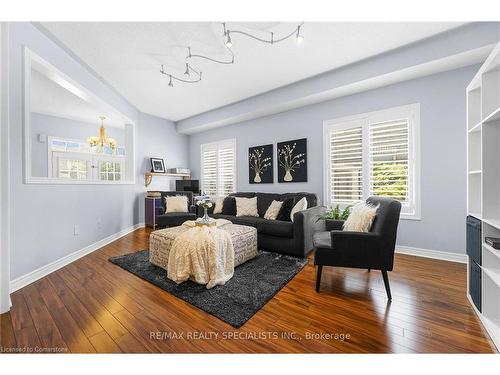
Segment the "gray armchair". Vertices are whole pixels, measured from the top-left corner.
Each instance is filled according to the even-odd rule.
[[[393,267],[397,229],[400,215],[401,203],[392,199],[380,197],[370,197],[366,202],[372,205],[379,205],[375,219],[369,232],[358,232],[342,231],[341,222],[326,223],[327,231],[315,233],[313,239],[315,254],[314,262],[317,267],[316,291],[319,292],[323,266],[332,266],[381,270],[388,299],[392,299],[387,271],[392,271]]]

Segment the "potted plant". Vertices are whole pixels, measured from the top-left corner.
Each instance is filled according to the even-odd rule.
[[[350,205],[341,210],[338,204],[336,206],[329,209],[324,213],[318,216],[316,222],[323,220],[326,222],[326,230],[337,229],[341,229],[345,220],[347,220],[348,216],[349,216],[352,205]]]

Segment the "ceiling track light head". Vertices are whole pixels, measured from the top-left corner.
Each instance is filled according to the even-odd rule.
[[[188,63],[185,64],[186,67],[185,72],[184,74],[188,76],[190,75],[190,68]]]
[[[304,39],[303,35],[300,34],[300,29],[301,25],[300,24],[297,28],[296,39],[297,43],[300,44],[302,43]]]
[[[170,77],[168,85],[169,87],[173,87],[172,76],[170,75],[168,76]]]
[[[231,48],[232,46],[232,42],[229,30],[227,32],[227,38],[225,43],[228,48]]]

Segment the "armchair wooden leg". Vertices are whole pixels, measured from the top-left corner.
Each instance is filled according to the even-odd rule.
[[[372,271],[371,270],[371,268],[368,268],[368,272]]]
[[[316,287],[316,292],[319,292],[320,288],[321,277],[322,271],[322,265],[318,265],[317,270]]]
[[[390,300],[391,302],[392,298],[387,272],[386,270],[381,270],[383,278],[386,291],[389,302]]]

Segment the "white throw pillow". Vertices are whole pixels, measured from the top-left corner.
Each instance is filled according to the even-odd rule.
[[[186,196],[171,196],[165,198],[166,204],[166,213],[167,213],[182,212],[180,213],[188,212],[188,206],[187,208],[188,203],[187,198]]]
[[[216,214],[221,214],[222,212],[223,204],[225,197],[223,196],[221,197],[216,197],[215,202],[215,207],[213,213]]]
[[[283,205],[283,201],[279,201],[273,200],[271,204],[266,211],[264,217],[264,219],[272,220],[276,220],[282,205]]]
[[[291,211],[290,218],[293,223],[293,218],[295,213],[303,210],[307,209],[308,204],[307,203],[307,199],[304,197],[298,201],[292,209]]]
[[[236,216],[249,216],[258,217],[257,201],[257,197],[251,198],[245,198],[237,197],[235,198],[236,202]]]
[[[365,202],[360,202],[353,207],[349,216],[343,225],[344,231],[369,232],[371,228],[374,219],[376,215],[376,212],[379,206],[374,206],[370,205]]]

